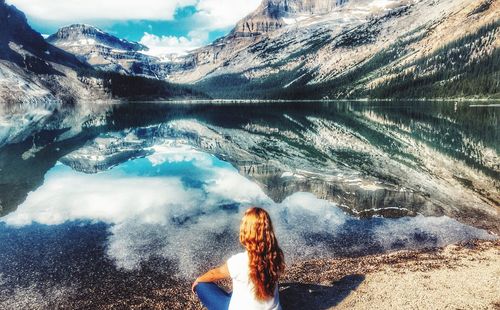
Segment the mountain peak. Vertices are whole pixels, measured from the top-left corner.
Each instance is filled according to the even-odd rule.
[[[94,26],[85,24],[74,24],[60,28],[56,33],[48,37],[47,41],[58,46],[70,46],[93,45],[100,45],[115,49],[130,51],[144,51],[149,49],[145,46],[136,42],[132,42],[118,38]]]
[[[265,0],[263,3],[271,16],[284,17],[295,14],[325,14],[330,12],[337,6],[347,1],[333,0]]]
[[[319,14],[326,14],[331,12],[334,8],[347,2],[347,0],[263,0],[259,7],[253,12],[239,22],[231,33],[235,36],[245,37],[258,35],[281,28],[286,25],[285,18],[291,17],[304,16]]]

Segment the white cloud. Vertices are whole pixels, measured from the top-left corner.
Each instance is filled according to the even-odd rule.
[[[145,45],[150,49],[145,54],[156,56],[163,56],[171,54],[176,54],[181,55],[186,53],[191,50],[198,48],[208,43],[208,32],[191,31],[187,37],[181,36],[182,37],[170,36],[157,36],[146,32],[140,41],[141,44]]]
[[[139,216],[147,222],[153,222],[156,218],[149,218],[148,214],[155,214],[157,210],[197,201],[197,192],[184,190],[182,184],[177,178],[151,178],[129,177],[125,178],[99,177],[94,178],[84,174],[71,174],[66,176],[61,176],[48,179],[40,189],[30,194],[24,204],[20,207],[18,212],[8,216],[4,220],[9,224],[15,226],[22,226],[36,222],[51,225],[61,224],[67,221],[76,220],[83,220],[100,221],[108,223],[119,223]]]
[[[68,221],[81,220],[100,221],[112,224],[117,224],[138,219],[142,222],[153,224],[164,224],[166,219],[172,216],[193,214],[229,201],[248,203],[265,202],[270,200],[257,185],[242,176],[233,168],[213,166],[213,156],[194,150],[189,147],[177,147],[157,146],[152,148],[157,152],[145,158],[128,162],[110,171],[97,174],[88,174],[77,172],[66,166],[59,164],[47,173],[44,184],[37,190],[29,194],[26,200],[16,211],[1,219],[0,221],[16,227],[28,225],[34,222],[50,225],[62,224]],[[176,163],[185,163],[200,172],[199,179],[206,185],[201,188],[191,188],[184,185],[180,177],[160,175],[161,166],[167,167]],[[153,174],[144,174],[143,166],[133,166],[136,161],[147,161]]]
[[[206,28],[211,29],[222,29],[228,27],[233,26],[241,19],[256,9],[262,0],[243,0],[245,1],[237,0],[201,0],[197,5],[198,12],[195,16],[199,19],[201,24]]]
[[[177,8],[196,4],[197,0],[144,0],[140,1],[106,0],[88,0],[84,1],[72,0],[8,0],[7,2],[16,6],[27,14],[40,20],[55,21],[73,22],[95,20],[137,20],[141,19],[162,20],[172,20]]]
[[[14,5],[29,15],[40,20],[51,21],[76,22],[98,20],[122,21],[129,20],[172,20],[177,9],[188,6],[195,6],[199,12],[196,14],[204,28],[219,29],[233,25],[240,19],[255,9],[261,0],[144,0],[140,1],[130,0],[88,0],[84,1],[70,0],[8,0],[7,2]]]
[[[318,199],[310,193],[295,193],[280,203],[273,203],[258,186],[238,173],[236,169],[223,165],[212,156],[186,148],[154,147],[157,153],[146,158],[133,160],[106,172],[90,175],[76,172],[60,164],[47,173],[44,184],[29,195],[24,203],[17,210],[0,220],[11,227],[21,228],[34,222],[51,225],[80,220],[98,221],[110,224],[106,253],[120,268],[131,269],[139,268],[140,263],[154,257],[162,257],[176,262],[181,276],[191,276],[206,268],[207,261],[220,262],[229,255],[241,250],[237,241],[238,227],[244,208],[220,207],[228,204],[259,205],[270,211],[280,243],[286,254],[288,263],[298,259],[335,255],[343,251],[356,253],[372,247],[390,250],[397,244],[412,247],[434,245],[438,246],[472,238],[492,238],[484,231],[467,226],[447,217],[423,217],[392,219],[359,220],[347,215],[330,202]],[[194,178],[203,184],[190,186],[185,181],[185,177]],[[161,175],[175,169],[185,171],[185,175]]]
[[[149,55],[160,56],[171,54],[184,54],[189,51],[209,43],[209,32],[216,30],[224,30],[233,26],[242,18],[257,8],[261,0],[145,0],[141,1],[121,0],[89,0],[85,1],[53,0],[9,0],[8,2],[16,6],[30,16],[42,21],[53,22],[74,23],[98,21],[116,22],[134,20],[173,20],[177,9],[188,6],[195,6],[197,11],[190,19],[192,23],[192,31],[186,36],[159,36],[146,32],[140,42],[150,48]]]

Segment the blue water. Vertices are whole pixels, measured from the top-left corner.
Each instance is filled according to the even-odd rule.
[[[176,263],[179,276],[188,277],[207,267],[205,257],[220,260],[238,250],[237,231],[243,211],[250,205],[266,206],[274,218],[276,230],[289,261],[294,261],[320,256],[360,255],[398,249],[438,246],[474,238],[490,238],[487,232],[460,223],[448,217],[405,217],[397,219],[374,218],[370,219],[358,219],[345,213],[333,203],[318,199],[308,193],[297,193],[276,204],[253,182],[240,175],[235,168],[211,155],[188,148],[167,148],[146,157],[130,160],[109,170],[95,174],[78,172],[62,164],[58,164],[47,173],[43,185],[29,194],[26,200],[16,211],[1,219],[0,234],[4,251],[0,256],[0,266],[7,269],[0,272],[6,278],[14,270],[27,275],[25,268],[44,268],[52,261],[66,262],[69,269],[78,267],[64,257],[68,251],[77,253],[84,243],[103,246],[101,254],[114,263],[117,269],[139,270],[142,263],[157,257]],[[23,263],[22,255],[28,255],[29,264]],[[85,230],[87,226],[89,233],[83,234],[70,232]],[[27,253],[43,253],[44,259]]]
[[[0,221],[0,308],[38,307],[50,309],[99,297],[95,304],[79,304],[78,308],[88,308],[103,301],[120,300],[135,294],[147,296],[159,288],[167,290],[192,279],[194,275],[221,262],[241,249],[238,240],[239,222],[246,207],[257,205],[266,208],[272,216],[277,235],[289,264],[313,258],[355,256],[398,250],[440,246],[472,239],[496,238],[486,231],[441,215],[438,207],[435,216],[418,215],[411,217],[385,218],[380,216],[361,218],[345,213],[346,208],[333,202],[319,199],[309,192],[290,193],[282,201],[269,197],[277,187],[290,185],[279,172],[265,184],[259,183],[222,158],[235,159],[229,154],[210,154],[182,140],[199,138],[188,133],[169,132],[164,115],[176,114],[166,107],[165,113],[143,114],[161,125],[136,129],[130,119],[137,122],[136,113],[115,111],[116,128],[98,128],[65,140],[58,140],[51,132],[35,135],[23,142],[0,148],[0,192],[3,205],[11,204]],[[488,134],[497,124],[497,113],[481,109],[482,121],[486,120],[487,130],[478,123],[471,123],[471,116],[463,111],[452,121],[453,109],[439,106],[429,117],[423,109],[417,115],[412,107],[384,107],[381,115],[376,114],[382,107],[348,105],[344,107],[318,106],[306,111],[294,105],[264,110],[245,107],[219,107],[223,114],[206,107],[187,108],[186,119],[191,119],[190,113],[223,131],[240,133],[247,130],[246,135],[225,137],[230,142],[264,161],[279,161],[292,167],[305,163],[328,174],[332,167],[357,172],[356,177],[379,178],[384,182],[405,180],[406,174],[395,180],[392,171],[378,171],[374,167],[384,169],[381,153],[394,166],[401,164],[403,174],[413,169],[419,177],[430,173],[417,153],[405,153],[407,144],[426,143],[437,154],[450,156],[450,165],[470,163],[470,173],[481,173],[494,180],[498,172],[475,147],[485,146],[495,152],[498,146]],[[85,149],[89,142],[112,135],[125,138],[132,131],[143,144],[140,150],[92,173],[73,167],[62,157]],[[316,119],[321,117],[356,135],[369,142],[375,155],[362,153],[359,148],[347,149],[335,145],[323,149],[312,142],[325,140],[325,136],[315,139],[306,135],[317,134]],[[272,128],[280,128],[279,132],[256,133],[247,129],[251,121]],[[33,143],[45,146],[31,157],[25,155],[33,147]],[[365,114],[380,120],[368,126]],[[431,198],[441,193],[422,192]],[[465,135],[460,130],[468,126],[472,128]],[[463,181],[468,187],[473,179]],[[442,186],[451,180],[440,180]]]

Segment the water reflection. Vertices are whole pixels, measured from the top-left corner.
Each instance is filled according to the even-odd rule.
[[[222,258],[238,248],[237,227],[246,205],[261,205],[267,207],[275,219],[276,230],[290,261],[332,255],[357,255],[403,248],[415,248],[442,245],[474,238],[492,238],[484,231],[467,226],[447,217],[419,217],[395,219],[374,218],[370,220],[360,220],[346,214],[332,203],[319,199],[308,193],[296,193],[277,205],[254,183],[240,175],[236,169],[213,156],[185,147],[181,148],[166,145],[154,147],[151,155],[126,162],[110,170],[96,174],[88,174],[77,172],[59,163],[47,173],[44,184],[35,191],[30,193],[18,210],[2,218],[4,234],[15,229],[25,229],[34,223],[46,225],[65,225],[69,222],[84,223],[102,222],[110,225],[106,253],[120,268],[137,269],[145,261],[160,257],[175,263],[181,275],[191,275],[199,271],[206,263],[208,258]]]
[[[161,282],[163,289],[169,290],[197,272],[237,251],[237,229],[243,210],[254,203],[266,207],[274,219],[277,233],[290,262],[310,258],[377,253],[398,249],[438,246],[475,238],[488,239],[500,232],[499,201],[499,142],[498,109],[485,106],[471,108],[468,104],[412,102],[366,103],[303,103],[217,104],[131,103],[74,111],[61,111],[27,126],[9,123],[12,128],[0,131],[0,196],[0,307],[21,308],[33,305],[50,308],[78,301],[78,307],[91,308],[103,301],[120,300],[131,295],[150,296]]]
[[[281,201],[296,191],[306,191],[336,203],[348,211],[363,216],[378,214],[386,216],[398,216],[422,214],[470,218],[470,212],[478,215],[468,223],[500,232],[499,224],[485,222],[484,219],[496,213],[486,211],[499,204],[499,141],[498,109],[485,106],[471,108],[468,103],[390,102],[290,103],[204,104],[136,103],[109,106],[87,112],[61,112],[41,127],[33,125],[31,135],[23,141],[7,145],[0,149],[0,191],[2,215],[15,209],[26,197],[27,193],[41,185],[43,174],[59,160],[79,171],[91,173],[105,170],[133,158],[147,155],[147,148],[167,140],[191,145],[231,163],[242,173],[258,183],[273,200]]]

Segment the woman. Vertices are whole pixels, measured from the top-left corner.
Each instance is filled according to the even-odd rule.
[[[284,270],[284,257],[276,239],[269,214],[263,209],[254,207],[246,211],[240,226],[240,242],[246,251],[233,256],[223,265],[208,272],[196,279],[192,287],[205,307],[209,310],[258,310],[274,310],[281,309],[278,291],[278,277]],[[231,277],[233,285],[233,291],[230,295],[212,282]]]

